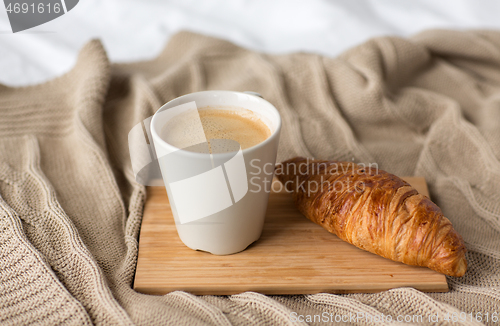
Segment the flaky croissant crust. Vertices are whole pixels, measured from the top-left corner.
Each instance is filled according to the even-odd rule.
[[[381,170],[361,166],[351,162],[312,160],[298,157],[276,165],[276,175],[289,191],[293,191],[293,198],[298,208],[306,217],[342,239],[360,248],[392,260],[411,265],[425,266],[441,273],[452,276],[464,276],[467,266],[465,255],[466,249],[462,238],[453,228],[451,223],[442,213],[439,207],[428,198],[420,194],[409,184],[396,176]]]

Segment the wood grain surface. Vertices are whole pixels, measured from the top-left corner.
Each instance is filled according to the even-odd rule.
[[[265,224],[261,238],[242,252],[233,255],[219,256],[204,252],[191,250],[182,243],[177,234],[166,192],[164,187],[148,187],[147,200],[140,234],[139,251],[134,287],[137,292],[161,295],[178,289],[199,295],[229,295],[251,290],[265,294],[309,294],[322,292],[337,293],[376,292],[399,287],[412,287],[422,291],[433,292],[446,292],[448,288],[445,276],[427,268],[404,265],[362,250],[341,240],[307,219],[295,208],[290,194],[283,192],[271,192]],[[424,178],[408,177],[405,179],[420,192],[428,196],[428,190]]]

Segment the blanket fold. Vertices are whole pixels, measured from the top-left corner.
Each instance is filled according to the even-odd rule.
[[[183,31],[172,37],[164,51],[155,60],[126,64],[110,64],[100,41],[91,41],[83,48],[73,69],[65,75],[39,85],[15,88],[0,85],[0,324],[13,325],[57,324],[72,325],[92,324],[251,325],[257,324],[284,325],[291,323],[295,315],[349,314],[420,315],[426,320],[432,315],[439,315],[441,322],[447,313],[500,313],[500,81],[500,32],[435,30],[421,33],[409,39],[394,37],[375,38],[334,58],[302,53],[281,55],[270,55],[252,52],[222,40]],[[279,109],[283,121],[278,160],[301,156],[379,164],[380,168],[395,174],[424,176],[429,183],[431,195],[467,243],[469,268],[463,278],[448,278],[451,292],[426,294],[413,289],[401,288],[375,294],[284,296],[267,296],[249,292],[227,297],[207,296],[199,297],[183,292],[174,292],[164,296],[143,295],[132,290],[145,188],[135,182],[128,153],[127,134],[133,126],[154,113],[163,103],[186,93],[214,89],[259,92]]]

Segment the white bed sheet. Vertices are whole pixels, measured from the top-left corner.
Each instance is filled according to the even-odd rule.
[[[0,7],[0,83],[11,85],[23,85],[39,83],[63,73],[71,68],[82,45],[92,38],[101,38],[112,61],[131,61],[152,58],[159,53],[171,35],[180,30],[185,29],[219,37],[252,49],[273,53],[300,51],[316,52],[333,57],[348,48],[374,36],[385,35],[396,35],[407,36],[428,28],[452,28],[456,29],[479,28],[500,29],[500,1],[482,0],[430,0],[410,1],[382,0],[341,0],[331,1],[323,0],[295,1],[275,0],[247,1],[243,0],[223,1],[100,0],[80,0],[79,4],[65,15],[43,25],[15,34],[11,32],[5,8]]]

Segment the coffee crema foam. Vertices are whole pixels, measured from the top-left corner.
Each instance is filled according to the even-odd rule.
[[[233,140],[239,143],[242,149],[249,148],[258,144],[269,138],[271,132],[267,125],[253,112],[249,110],[241,108],[235,109],[224,109],[209,107],[205,107],[194,111],[178,115],[170,120],[162,129],[161,134],[161,138],[175,147],[196,152],[204,152],[189,145],[196,143],[200,143],[200,139],[204,138],[208,140],[210,147],[210,140],[223,139]],[[201,135],[198,129],[199,123],[194,114],[198,113],[203,129],[204,135]]]

